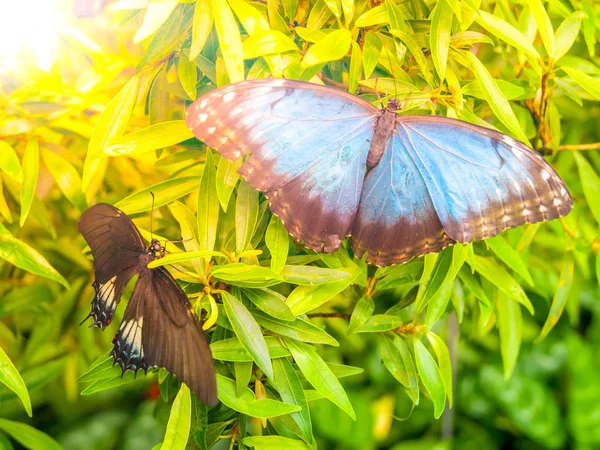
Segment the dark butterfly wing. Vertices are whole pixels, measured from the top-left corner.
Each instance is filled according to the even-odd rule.
[[[123,290],[132,276],[138,272],[139,256],[146,250],[143,239],[136,227],[126,214],[113,206],[106,204],[96,204],[83,213],[78,223],[78,227],[91,249],[94,259],[95,281],[93,285],[96,291],[92,304],[92,310],[88,317],[92,317],[93,321],[92,325],[104,329],[111,321],[116,307],[119,302]]]
[[[330,252],[338,248],[342,239],[348,234],[357,209],[363,182],[369,143],[380,111],[364,100],[336,89],[303,82],[280,79],[262,79],[242,82],[213,91],[195,101],[187,111],[186,122],[198,139],[215,148],[227,159],[234,160],[243,155],[249,155],[239,171],[253,188],[265,192],[274,213],[279,216],[289,232],[314,250]]]
[[[138,363],[143,365],[164,367],[188,385],[197,395],[200,400],[209,405],[213,405],[217,403],[215,370],[210,349],[201,327],[200,322],[194,313],[188,298],[170,274],[163,267],[150,270],[144,270],[140,276],[134,294],[144,299],[143,312],[140,316],[140,308],[132,301],[128,308],[135,308],[136,326],[143,327],[140,353],[142,360]],[[140,342],[137,333],[132,333],[132,348],[136,348]],[[124,321],[122,327],[126,326]]]
[[[447,236],[438,217],[424,180],[410,156],[406,151],[398,135],[393,134],[381,159],[366,178],[355,223],[352,229],[352,245],[356,256],[361,257],[366,253],[368,262],[380,266],[385,266],[404,262],[414,257],[427,253],[440,251],[454,241]]]
[[[506,229],[529,223],[551,220],[569,213],[572,206],[572,199],[563,181],[542,157],[524,144],[499,132],[453,119],[427,116],[403,116],[398,119],[397,133],[406,151],[422,176],[442,226],[449,237],[458,242],[465,243],[494,236]]]

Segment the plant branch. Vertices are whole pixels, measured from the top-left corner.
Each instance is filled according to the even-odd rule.
[[[560,151],[577,151],[592,150],[596,150],[600,149],[600,142],[595,142],[597,143],[582,144],[564,145],[559,146],[558,149]]]
[[[320,317],[325,318],[341,318],[349,321],[351,316],[350,314],[342,313],[337,313],[333,312],[335,313],[319,313],[307,314],[307,317],[310,318]]]

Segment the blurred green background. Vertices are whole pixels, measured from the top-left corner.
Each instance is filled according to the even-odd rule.
[[[61,1],[1,6],[0,95],[0,448],[125,449],[178,448],[467,449],[600,449],[600,257],[600,152],[600,58],[596,52],[600,3],[588,1],[368,0],[165,0]],[[566,219],[514,229],[486,242],[452,248],[393,268],[376,269],[354,259],[346,246],[332,256],[320,258],[290,238],[273,245],[266,228],[279,226],[264,198],[233,174],[234,166],[191,137],[183,122],[185,107],[198,96],[234,81],[273,75],[339,86],[378,104],[378,97],[399,97],[408,113],[445,115],[493,127],[528,141],[546,157],[564,179],[574,199],[574,209]],[[207,332],[213,344],[226,339],[239,350],[237,362],[214,349],[218,373],[237,385],[238,399],[210,410],[182,393],[177,408],[172,408],[180,384],[162,370],[136,380],[104,366],[124,309],[121,305],[108,331],[80,326],[93,297],[93,267],[76,225],[81,212],[98,201],[119,205],[143,229],[167,238],[194,237],[178,250],[210,249],[227,254],[213,259],[214,267],[180,262],[174,272],[198,308],[210,311],[206,285],[220,307],[218,322]],[[268,338],[268,348],[290,354],[278,338],[316,343],[310,361],[331,363],[330,372],[309,375],[300,365],[287,364],[301,393],[295,399],[303,412],[262,419],[252,417],[256,399],[292,402],[252,361],[260,351],[235,325],[217,290],[223,284],[232,286],[235,299]],[[294,325],[269,326],[244,289],[271,286],[272,291],[296,301]],[[310,288],[291,278],[306,265],[331,280]],[[236,274],[259,266],[271,271],[262,285]],[[309,340],[306,326],[293,337],[290,330],[303,319],[319,339]],[[156,194],[157,206],[150,216],[150,190]],[[340,271],[352,276],[344,283],[334,279]],[[241,223],[253,225],[240,237]],[[297,418],[310,421],[300,430]],[[453,396],[453,408],[443,406]]]

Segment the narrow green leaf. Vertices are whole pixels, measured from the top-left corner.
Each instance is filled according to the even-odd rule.
[[[529,39],[516,28],[501,18],[491,14],[485,11],[479,10],[478,14],[475,18],[478,24],[497,37],[526,54],[534,58],[539,59],[540,57],[539,53],[531,43]]]
[[[233,162],[230,161],[224,158],[221,158],[218,164],[216,175],[216,188],[219,201],[224,212],[227,212],[230,199],[234,189],[240,179],[240,175],[237,172],[244,160],[240,158]]]
[[[452,368],[450,356],[448,348],[445,342],[436,334],[431,331],[427,333],[427,337],[436,355],[439,369],[445,389],[446,394],[448,398],[449,408],[452,408],[453,402]]]
[[[355,413],[344,389],[331,370],[312,346],[286,338],[283,339],[290,350],[295,361],[306,378],[316,390],[335,404],[346,413],[354,420],[356,419]]]
[[[148,264],[148,268],[154,268],[167,265],[173,264],[198,258],[213,257],[213,256],[226,258],[226,254],[216,251],[209,251],[204,250],[200,251],[194,251],[175,253],[169,254],[161,258],[156,259]]]
[[[528,142],[527,138],[524,133],[508,101],[486,68],[476,56],[468,51],[463,53],[470,62],[477,81],[479,82],[487,101],[491,109],[498,118],[517,138],[526,143]]]
[[[252,59],[264,56],[284,53],[287,52],[298,52],[299,50],[297,46],[290,37],[289,37],[277,30],[269,30],[265,31],[260,31],[255,33],[243,41],[243,51],[244,59]]]
[[[116,139],[109,145],[104,148],[104,153],[109,156],[129,155],[140,154],[172,146],[189,139],[195,137],[183,120],[176,120],[174,121],[157,123],[148,127],[140,129]],[[195,96],[195,82],[193,90]],[[195,64],[192,70],[196,71]]]
[[[243,51],[241,37],[239,29],[229,5],[227,1],[221,0],[211,0],[212,9],[214,16],[214,21],[215,27],[219,41],[220,48],[231,84],[244,80],[244,72]]]
[[[311,450],[312,447],[308,446],[304,441],[275,435],[268,435],[266,436],[250,436],[246,437],[241,441],[245,445],[251,447],[257,450],[278,450],[282,449],[291,450]]]
[[[236,338],[230,338],[214,342],[210,344],[211,352],[215,360],[235,362],[253,362],[253,358],[245,349],[241,342]],[[280,358],[290,356],[289,350],[283,346],[280,339],[274,336],[266,336],[265,339],[271,358]]]
[[[496,306],[498,317],[501,353],[504,367],[504,378],[507,379],[511,376],[517,361],[522,339],[523,328],[522,319],[522,315],[519,303],[510,298],[499,291],[497,297]]]
[[[351,46],[352,38],[350,31],[346,29],[339,29],[328,34],[320,41],[312,45],[305,54],[302,60],[303,64],[307,66],[312,66],[338,60],[346,56]]]
[[[198,230],[198,241],[200,250],[213,250],[216,239],[219,214],[219,202],[216,190],[216,173],[211,150],[207,147],[206,152],[206,159],[202,176],[200,183],[200,189],[198,195],[197,220]],[[207,265],[210,260],[210,258],[206,260]]]
[[[526,264],[522,259],[518,252],[501,236],[497,236],[485,241],[495,254],[499,258],[509,267],[513,270],[527,282],[531,287],[534,284]]]
[[[430,46],[434,65],[441,81],[445,80],[449,48],[453,13],[452,9],[446,0],[441,0],[436,3],[431,19]]]
[[[579,86],[600,101],[600,80],[592,77],[584,73],[572,68],[568,67],[561,67],[561,69],[567,73]]]
[[[549,313],[539,336],[535,342],[539,342],[545,338],[554,327],[561,317],[567,302],[570,290],[573,284],[574,266],[574,261],[572,252],[568,251],[565,258],[562,272],[558,284],[557,289],[552,302]]]
[[[166,21],[179,2],[179,0],[149,0],[142,24],[136,33],[133,39],[133,43],[138,43],[158,30]]]
[[[583,191],[587,202],[590,209],[597,222],[600,223],[600,178],[594,169],[584,156],[583,156],[578,152],[573,153],[579,169],[579,174],[581,178]]]
[[[211,0],[197,0],[195,6],[193,19],[192,40],[189,52],[189,59],[193,61],[200,53],[203,49],[209,37],[213,24],[213,18]]]
[[[237,396],[241,396],[245,390],[247,388],[252,376],[253,361],[236,361],[234,363],[234,367],[236,387]]]
[[[433,87],[433,77],[422,49],[412,34],[398,30],[392,30],[391,33],[405,44],[415,59],[423,76],[429,85]]]
[[[553,56],[555,60],[559,59],[569,51],[574,43],[579,33],[582,21],[587,18],[587,14],[582,11],[576,11],[570,15],[564,20],[556,31],[555,36],[555,40],[556,44],[555,53]]]
[[[247,289],[243,291],[254,305],[255,305],[262,311],[275,318],[285,321],[294,321],[295,317],[290,308],[287,304],[284,296],[276,292],[266,288],[262,288],[260,289]]]
[[[309,443],[313,443],[313,436],[311,418],[310,413],[300,378],[290,363],[285,359],[278,359],[273,361],[274,375],[272,382],[275,388],[279,393],[283,402],[290,404],[296,405],[302,408],[300,411],[292,413],[291,416],[298,426],[304,439]]]
[[[365,323],[364,325],[357,330],[358,333],[362,333],[383,332],[392,330],[397,328],[401,326],[405,321],[400,317],[395,315],[385,314],[375,314],[370,317]]]
[[[60,283],[68,289],[69,284],[50,264],[46,259],[33,248],[20,240],[16,239],[5,226],[0,223],[0,258],[4,259],[15,266],[35,274],[52,280]]]
[[[45,148],[42,148],[42,157],[44,164],[51,174],[60,189],[68,200],[82,212],[87,208],[87,203],[81,188],[81,179],[79,173],[71,163],[71,162],[59,155]]]
[[[273,370],[268,348],[259,326],[256,322],[251,313],[247,310],[245,306],[229,293],[225,292],[221,294],[227,315],[238,338],[245,348],[252,356],[257,365],[262,369],[269,379],[273,379]]]
[[[2,175],[0,172],[0,215],[9,223],[13,223],[13,220],[11,212],[4,195],[4,190],[2,180]],[[22,223],[21,226],[22,228]]]
[[[414,338],[414,350],[416,363],[419,375],[423,384],[429,395],[434,405],[434,418],[439,418],[444,411],[446,395],[444,384],[439,369],[432,356],[422,342],[418,338]]]
[[[410,384],[410,387],[405,388],[407,393],[411,399],[414,405],[418,405],[420,397],[419,378],[417,370],[415,366],[415,362],[413,359],[413,355],[404,341],[400,336],[396,336],[394,340],[394,345],[399,351],[404,363]]]
[[[325,344],[335,346],[339,345],[335,339],[325,331],[308,321],[299,317],[292,322],[277,319],[259,311],[254,311],[253,314],[258,323],[266,329],[282,336],[286,336],[303,342],[318,344]]]
[[[255,228],[258,216],[258,192],[251,187],[248,183],[242,180],[238,188],[236,202],[235,226],[236,230],[236,251],[238,254],[247,249],[249,243]]]
[[[280,274],[288,283],[300,285],[313,285],[329,283],[347,278],[353,277],[350,273],[340,270],[328,269],[312,266],[301,266],[285,265]]]
[[[20,374],[8,356],[0,346],[0,382],[18,395],[29,417],[32,417],[32,409],[31,402],[27,388]]]
[[[133,76],[119,92],[108,104],[98,119],[88,145],[88,151],[84,165],[82,180],[82,189],[86,191],[92,179],[98,172],[104,157],[104,148],[113,140],[123,135],[136,100],[139,82],[138,76]]]
[[[191,424],[191,398],[189,389],[183,382],[172,406],[165,434],[164,440],[160,450],[185,450],[189,436]]]
[[[32,138],[28,141],[23,158],[23,182],[21,188],[21,202],[20,225],[22,228],[29,213],[35,194],[38,179],[39,169],[39,144],[37,138]],[[3,151],[0,148],[0,153]]]
[[[32,450],[62,450],[62,446],[49,436],[31,426],[24,423],[4,419],[0,419],[0,430],[10,436],[25,447]]]
[[[21,166],[17,155],[14,149],[6,142],[0,139],[0,169],[9,175],[13,178],[20,183],[23,181],[23,175]]]
[[[301,410],[300,406],[292,405],[269,399],[264,399],[256,400],[255,395],[250,389],[246,388],[240,397],[236,393],[236,388],[235,381],[221,375],[217,373],[217,390],[219,400],[228,407],[251,417],[264,418],[275,417],[295,412]]]
[[[246,265],[242,263],[228,264],[224,266],[213,266],[211,273],[217,278],[229,284],[241,287],[255,288],[262,287],[267,287],[281,282],[282,278],[276,273],[265,267],[253,265]]]
[[[288,297],[287,303],[295,316],[299,315],[317,308],[343,291],[350,285],[353,279],[352,276],[344,279],[328,283],[315,286],[297,286]]]
[[[551,21],[541,0],[527,0],[528,5],[536,23],[540,35],[547,53],[551,57],[556,54],[556,49],[554,33]]]
[[[154,207],[156,208],[169,203],[193,191],[198,189],[198,177],[183,177],[166,181],[149,187],[139,191],[121,200],[114,205],[128,214],[132,214],[151,210],[153,197],[150,193],[154,193]]]
[[[248,34],[251,36],[256,33],[269,31],[271,29],[268,21],[261,12],[250,3],[244,0],[229,0],[230,6]]]
[[[370,77],[374,70],[382,50],[382,45],[381,41],[377,36],[377,34],[373,31],[368,31],[365,36],[363,47],[363,63],[366,80]]]
[[[279,273],[283,270],[287,257],[289,249],[289,235],[281,221],[277,216],[272,215],[270,222],[265,235],[265,243],[271,254],[271,268],[274,272]]]
[[[351,334],[356,332],[358,330],[370,319],[373,314],[375,307],[373,299],[367,295],[363,295],[356,304],[351,317],[347,331],[347,334]]]
[[[385,366],[394,377],[398,381],[405,387],[410,387],[410,382],[402,356],[399,349],[395,346],[396,341],[401,339],[399,336],[391,337],[387,335],[380,335],[380,349],[383,362]]]

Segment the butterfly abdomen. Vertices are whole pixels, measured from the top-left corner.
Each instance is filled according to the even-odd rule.
[[[377,121],[375,127],[369,150],[367,161],[367,168],[374,168],[380,160],[388,144],[389,139],[395,127],[397,114],[393,111],[385,109]]]

